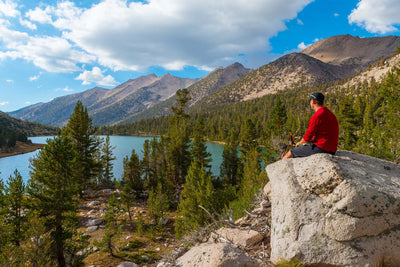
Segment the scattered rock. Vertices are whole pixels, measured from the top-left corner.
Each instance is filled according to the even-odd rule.
[[[264,196],[268,197],[270,195],[271,191],[271,182],[268,182],[265,186],[263,190]]]
[[[124,262],[120,264],[116,267],[138,267],[140,266],[132,262]]]
[[[87,223],[86,222],[86,226],[90,227],[91,226],[97,226],[101,225],[105,223],[105,220],[104,219],[96,218],[94,219],[89,219]]]
[[[220,266],[239,267],[243,266],[252,267],[260,266],[259,264],[249,257],[245,255],[242,251],[235,247],[229,244],[223,243],[203,243],[199,245],[192,248],[186,253],[176,260],[175,266],[180,267],[196,267],[200,266],[205,267],[216,267]]]
[[[97,210],[93,210],[95,209],[91,210],[87,213],[88,215],[93,214],[97,212]]]
[[[98,230],[98,226],[91,226],[86,229],[88,232],[94,232]]]
[[[100,201],[92,201],[86,205],[90,206],[88,207],[99,206],[101,204]]]
[[[236,228],[221,228],[216,231],[216,233],[211,234],[210,241],[215,240],[215,241],[231,243],[235,245],[238,245],[244,248],[245,247],[250,247],[255,245],[260,242],[264,239],[264,236],[258,232],[253,230],[244,230]]]
[[[168,224],[169,220],[168,218],[160,218],[160,222],[161,222],[163,226],[164,224],[164,226]]]

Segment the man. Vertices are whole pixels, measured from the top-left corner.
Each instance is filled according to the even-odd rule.
[[[310,95],[309,101],[311,108],[315,111],[314,115],[310,119],[308,128],[302,139],[297,143],[295,148],[291,149],[282,159],[311,156],[310,155],[318,153],[328,153],[334,155],[337,150],[338,143],[339,129],[337,118],[328,108],[324,106],[324,95],[319,92],[315,92]]]

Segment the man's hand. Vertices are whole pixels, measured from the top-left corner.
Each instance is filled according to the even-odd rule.
[[[296,147],[304,144],[307,143],[303,138],[298,142],[296,143]]]

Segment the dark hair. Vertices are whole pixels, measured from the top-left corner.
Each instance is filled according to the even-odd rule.
[[[323,105],[324,103],[324,95],[322,93],[318,92],[313,92],[310,96],[309,101],[313,100],[311,99],[315,100],[318,105]]]

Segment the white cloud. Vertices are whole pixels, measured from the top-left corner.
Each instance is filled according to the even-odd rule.
[[[338,13],[334,13],[335,18],[336,17],[339,17],[341,15]]]
[[[0,14],[2,14],[7,17],[16,17],[20,15],[20,13],[17,9],[17,4],[10,0],[6,0],[4,1],[0,0]]]
[[[71,92],[75,91],[67,86],[64,88],[60,88],[56,89],[56,91]]]
[[[0,102],[0,106],[4,106],[9,104],[9,102],[7,101],[3,101],[5,102]]]
[[[150,0],[145,3],[122,0],[105,0],[87,9],[79,9],[72,2],[64,1],[52,7],[48,6],[31,10],[25,15],[33,21],[41,23],[50,23],[63,32],[63,36],[88,53],[95,55],[99,64],[114,70],[145,70],[151,66],[162,66],[168,69],[182,69],[185,65],[214,67],[227,64],[240,53],[249,54],[258,51],[269,51],[268,39],[286,28],[285,21],[295,18],[300,11],[313,0],[254,0],[250,1],[240,0],[223,1],[207,0]]]
[[[303,21],[299,19],[297,19],[297,24],[302,25],[304,25]]]
[[[21,25],[26,27],[32,30],[36,30],[37,28],[37,26],[33,23],[31,21],[20,19],[20,23]]]
[[[400,1],[396,0],[382,0],[378,2],[375,0],[362,0],[357,4],[357,8],[352,10],[352,13],[348,16],[349,24],[356,24],[361,27],[365,28],[368,31],[374,33],[379,33],[383,34],[394,31],[399,30],[395,26],[400,24]]]
[[[3,59],[7,57],[15,59],[16,58],[21,58],[31,62],[38,67],[50,72],[69,72],[78,71],[81,69],[75,64],[82,63],[87,63],[95,61],[95,57],[77,49],[67,40],[61,37],[41,36],[29,36],[28,33],[11,30],[5,27],[0,27],[0,40],[8,50],[7,52],[0,52],[0,59]]]
[[[42,73],[38,73],[40,74],[33,76],[28,79],[31,81],[35,81],[39,79]]]
[[[83,80],[82,84],[84,85],[88,85],[92,83],[94,83],[105,86],[114,86],[118,84],[115,80],[111,75],[104,76],[103,73],[100,68],[96,67],[93,67],[91,72],[86,70],[79,75],[79,76],[74,79],[79,80]]]
[[[310,45],[307,45],[303,42],[302,42],[298,45],[298,49],[303,50],[309,46]]]
[[[11,83],[13,83],[15,81],[11,79],[7,79],[6,82]]]

